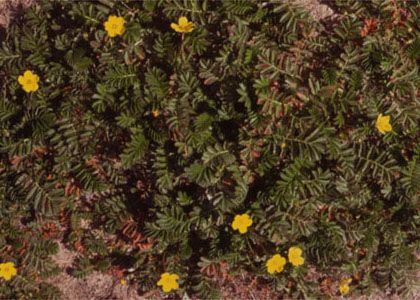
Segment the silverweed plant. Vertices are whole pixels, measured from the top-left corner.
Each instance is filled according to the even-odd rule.
[[[244,272],[256,280],[263,280],[279,298],[308,299],[368,295],[377,289],[413,300],[418,267],[420,167],[419,118],[420,5],[418,1],[370,0],[327,0],[335,16],[318,21],[311,18],[307,11],[290,1],[266,0],[240,0],[42,1],[22,13],[8,29],[0,32],[0,84],[0,299],[60,299],[60,291],[47,280],[63,271],[50,258],[58,251],[58,241],[78,255],[70,274],[81,278],[93,271],[114,272],[122,284],[136,285],[139,294],[153,291],[179,299],[186,294],[202,299],[220,299],[220,282]]]

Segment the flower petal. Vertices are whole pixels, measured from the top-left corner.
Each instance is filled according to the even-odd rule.
[[[245,221],[246,226],[251,226],[253,222],[251,218],[248,217]]]
[[[389,124],[385,124],[382,126],[384,131],[387,132],[392,131],[392,127],[391,124],[387,123]]]
[[[178,21],[178,24],[181,26],[179,27],[184,27],[188,25],[188,19],[185,17],[180,17]]]
[[[171,23],[171,28],[177,32],[181,32],[181,30],[178,24],[174,23]]]
[[[163,285],[163,287],[162,288],[165,293],[167,293],[171,291],[172,289],[172,287],[168,285]]]
[[[291,247],[289,250],[289,255],[293,255],[300,256],[302,254],[302,250],[300,248],[296,247]]]
[[[191,25],[187,26],[184,30],[184,32],[187,32],[188,33],[193,31],[194,27],[193,25]]]
[[[247,228],[245,227],[240,227],[239,230],[240,233],[243,234],[247,232]]]
[[[176,274],[172,274],[171,276],[173,280],[179,280],[179,276]]]
[[[32,77],[33,73],[29,70],[28,70],[26,71],[25,71],[23,76],[26,78],[29,77],[29,78]]]
[[[18,75],[18,81],[22,86],[24,83],[24,78],[21,74],[19,77]]]
[[[31,83],[30,89],[33,93],[34,92],[38,90],[39,88],[39,86],[35,81],[32,85]]]
[[[29,86],[25,85],[23,87],[22,85],[22,89],[27,93],[30,93],[32,91]]]

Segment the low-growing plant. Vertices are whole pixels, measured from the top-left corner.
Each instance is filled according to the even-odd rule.
[[[49,1],[44,0],[21,14],[9,28],[1,33],[0,64],[1,87],[0,106],[0,256],[1,298],[50,299],[59,298],[59,291],[45,280],[61,271],[51,259],[60,241],[79,255],[71,275],[81,277],[95,270],[118,273],[142,292],[153,290],[208,299],[219,298],[221,274],[232,276],[245,272],[255,278],[263,278],[280,297],[313,298],[351,294],[355,296],[369,293],[376,288],[408,298],[413,295],[418,264],[415,254],[419,246],[419,205],[420,178],[419,113],[420,7],[418,1],[368,0],[339,0],[327,2],[337,15],[319,22],[291,1],[264,1],[242,0]]]

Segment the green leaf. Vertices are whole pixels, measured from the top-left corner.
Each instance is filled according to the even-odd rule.
[[[128,168],[139,162],[143,157],[148,149],[149,143],[143,134],[142,130],[138,128],[131,129],[131,141],[127,145],[120,157],[122,162],[123,166]]]

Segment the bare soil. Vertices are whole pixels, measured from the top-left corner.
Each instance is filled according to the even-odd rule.
[[[325,19],[325,18],[334,16],[334,13],[332,9],[326,5],[322,4],[320,4],[318,0],[294,0],[295,3],[300,6],[306,9],[312,17],[316,20],[320,20]]]
[[[63,300],[103,300],[107,299],[124,300],[140,300],[144,299],[137,294],[135,286],[121,283],[121,280],[111,275],[98,272],[94,272],[83,278],[76,278],[70,275],[68,271],[73,265],[74,260],[78,255],[74,252],[70,251],[63,246],[63,244],[59,243],[59,250],[57,254],[52,257],[53,261],[63,270],[59,275],[49,278],[48,283],[49,283],[55,286],[61,291]]]
[[[10,23],[13,18],[20,10],[25,9],[29,7],[34,4],[37,0],[0,0],[0,27],[7,27]]]

